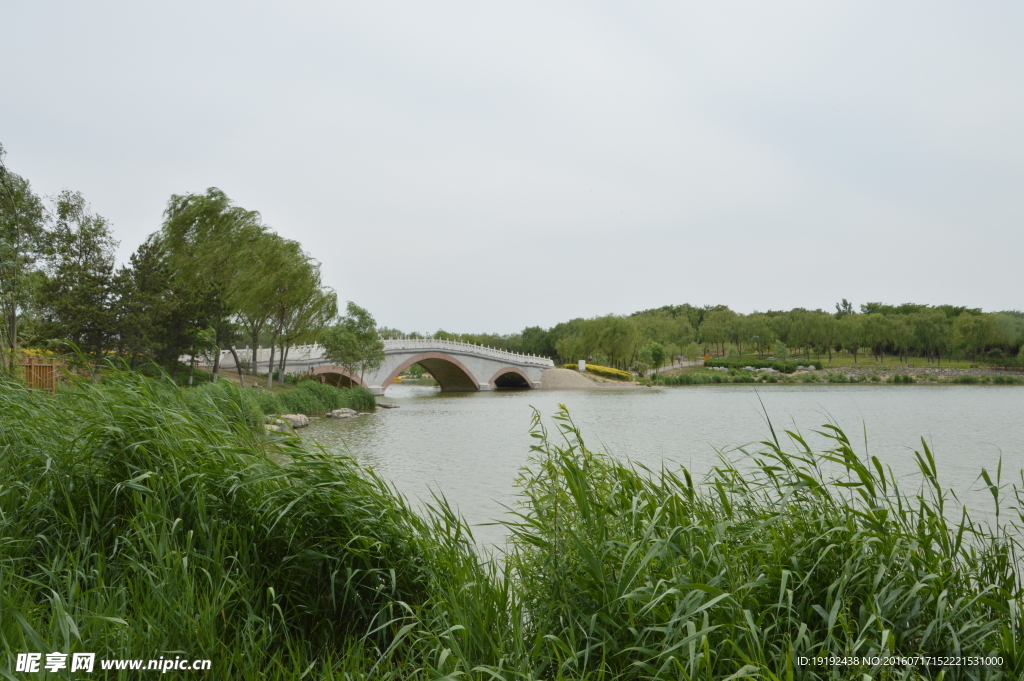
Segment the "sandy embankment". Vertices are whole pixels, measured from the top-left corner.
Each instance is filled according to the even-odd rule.
[[[617,389],[640,387],[639,384],[608,381],[609,382],[596,382],[574,370],[561,368],[552,368],[545,371],[541,376],[540,389],[563,390],[582,389],[586,390]]]

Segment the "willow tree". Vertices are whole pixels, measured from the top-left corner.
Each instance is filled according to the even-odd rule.
[[[726,308],[707,312],[698,330],[701,342],[708,346],[719,346],[721,353],[725,355],[725,345],[730,339],[730,326],[737,316],[735,312]]]
[[[270,280],[264,293],[267,297],[266,303],[271,311],[268,324],[270,336],[270,354],[268,365],[267,388],[273,385],[275,353],[280,349],[283,357],[284,348],[279,346],[292,323],[298,309],[302,308],[320,290],[319,266],[312,261],[295,241],[281,241],[277,255],[278,269],[265,274]],[[283,382],[283,366],[281,378]]]
[[[578,318],[564,324],[565,328],[563,334],[555,343],[556,352],[562,359],[577,360],[581,359],[589,360],[599,348],[599,329],[594,320],[587,320]]]
[[[19,315],[29,300],[31,291],[29,284],[36,260],[40,254],[46,215],[41,200],[32,192],[29,181],[10,171],[4,163],[5,150],[0,144],[0,312],[3,318],[0,328],[0,370],[13,375],[17,367]]]
[[[966,311],[954,319],[953,330],[958,349],[962,349],[971,358],[972,362],[976,362],[978,357],[995,338],[997,329],[995,316],[991,314],[972,314]]]
[[[850,312],[838,320],[838,335],[839,341],[844,350],[853,355],[854,364],[858,364],[858,356],[860,349],[865,343],[865,336],[863,320],[864,315]]]
[[[247,254],[246,265],[240,272],[233,295],[236,312],[235,319],[251,340],[250,372],[257,373],[259,337],[268,329],[277,309],[277,298],[288,290],[287,281],[292,275],[292,270],[303,261],[304,257],[300,245],[296,242],[283,239],[276,234],[267,232],[253,242]]]
[[[365,372],[378,369],[385,361],[384,346],[377,329],[375,319],[367,310],[349,301],[346,308],[346,313],[335,326],[331,327],[324,332],[323,342],[326,358],[342,366],[352,375],[359,375],[361,383],[365,383],[364,378]]]
[[[164,221],[159,239],[168,254],[173,277],[183,281],[203,299],[206,318],[193,320],[198,340],[201,330],[212,328],[215,334],[214,381],[219,373],[220,348],[227,347],[235,359],[241,381],[241,369],[234,343],[233,319],[240,308],[239,298],[246,293],[240,282],[251,279],[251,255],[260,245],[266,234],[260,214],[236,205],[218,188],[209,188],[205,194],[172,195],[164,214]],[[197,348],[191,348],[193,357]]]
[[[279,381],[283,383],[283,378],[287,368],[287,359],[290,348],[300,344],[313,342],[319,339],[323,331],[336,317],[338,313],[337,297],[334,291],[322,286],[320,277],[319,264],[310,262],[302,270],[294,296],[289,297],[286,305],[281,307],[279,343],[281,352]]]

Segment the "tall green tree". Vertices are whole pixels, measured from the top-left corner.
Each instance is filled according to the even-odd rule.
[[[287,279],[304,258],[301,247],[297,242],[286,240],[273,233],[266,233],[253,242],[247,260],[247,266],[243,268],[235,284],[238,291],[236,298],[237,304],[235,319],[251,341],[251,355],[250,368],[253,373],[257,372],[257,352],[260,337],[269,327],[276,311],[277,297],[288,290]]]
[[[748,320],[750,335],[750,339],[759,355],[762,358],[773,349],[776,339],[776,334],[770,322],[770,318],[763,314],[754,313],[750,315]]]
[[[358,375],[363,383],[365,371],[373,371],[380,367],[384,360],[384,345],[378,334],[374,318],[368,311],[349,301],[346,308],[346,313],[337,324],[325,331],[322,342],[326,358],[342,366],[352,375]]]
[[[656,342],[651,342],[647,347],[647,352],[651,359],[652,364],[656,372],[663,366],[667,357],[667,354],[664,346]]]
[[[150,237],[130,257],[129,264],[119,269],[114,279],[116,322],[118,350],[128,361],[131,368],[135,368],[139,360],[157,360],[165,341],[173,303],[170,274],[165,255],[154,239]]]
[[[194,299],[203,301],[196,309],[201,309],[207,317],[195,320],[193,327],[199,334],[212,327],[217,337],[213,371],[215,381],[219,371],[220,347],[228,347],[238,361],[234,344],[235,328],[232,322],[241,306],[240,300],[251,293],[238,283],[252,263],[252,252],[261,244],[266,231],[259,213],[236,205],[218,188],[209,188],[205,194],[172,195],[165,210],[160,242],[167,253],[170,267],[178,286],[189,291]]]
[[[731,325],[737,314],[730,309],[721,309],[707,312],[698,330],[701,340],[705,345],[718,346],[721,353],[725,354],[725,345],[731,338]]]
[[[91,212],[83,196],[77,192],[65,191],[58,196],[55,203],[55,225],[45,239],[45,278],[39,291],[39,306],[42,316],[41,330],[49,338],[71,340],[93,363],[93,375],[95,379],[98,364],[116,340],[116,315],[114,307],[114,250],[117,245],[104,218]]]
[[[271,273],[267,273],[271,280],[271,285],[268,291],[271,313],[268,325],[270,336],[270,355],[268,363],[267,387],[273,386],[275,356],[280,361],[284,356],[284,348],[279,346],[297,311],[313,296],[317,294],[320,283],[318,268],[295,242],[282,242],[280,269]],[[279,380],[283,383],[283,366]]]
[[[600,329],[598,340],[600,349],[608,358],[610,365],[627,369],[631,361],[641,346],[642,337],[638,326],[632,319],[610,315],[599,319]]]
[[[810,360],[810,349],[818,339],[817,328],[817,318],[814,312],[801,308],[796,308],[789,313],[790,321],[788,344],[793,347],[803,348],[806,360]]]
[[[929,310],[910,315],[909,320],[913,330],[914,344],[930,363],[934,358],[941,362],[941,356],[947,343],[950,327],[950,323],[943,312],[936,310]]]
[[[557,351],[553,332],[544,329],[538,326],[524,328],[521,334],[521,348],[524,353],[545,357],[553,358],[557,356]]]
[[[994,315],[986,314],[973,314],[965,312],[956,318],[953,325],[956,341],[959,347],[963,349],[966,354],[971,357],[972,362],[976,362],[978,357],[995,338],[997,330],[996,321]]]
[[[19,316],[31,300],[33,289],[30,284],[37,260],[41,253],[46,222],[46,215],[42,201],[32,191],[28,181],[8,169],[4,161],[6,152],[0,144],[0,312],[3,320],[0,324],[0,370],[12,375],[15,371],[18,357],[19,335]]]
[[[892,343],[893,333],[893,324],[890,317],[880,312],[869,312],[862,315],[863,321],[863,337],[867,344],[872,348],[872,352],[880,363],[884,365],[886,349]],[[879,304],[868,304],[868,309],[872,309]]]
[[[311,343],[320,339],[324,331],[337,316],[337,297],[334,291],[323,287],[320,281],[319,266],[312,268],[310,281],[306,283],[308,287],[298,299],[291,309],[281,328],[280,339],[281,351],[280,380],[282,381],[287,369],[287,359],[290,348],[300,344]]]
[[[865,344],[864,334],[863,315],[850,312],[838,320],[837,329],[837,334],[840,345],[847,352],[853,355],[854,363],[858,364],[858,354],[860,350]]]
[[[832,364],[832,353],[838,342],[838,321],[833,315],[820,311],[815,314],[814,321],[814,333],[815,345],[819,350],[824,349],[827,351],[829,364]]]
[[[908,362],[909,353],[914,341],[914,330],[910,315],[904,314],[901,314],[890,317],[890,340],[893,348],[898,354],[901,361]]]
[[[838,319],[850,314],[854,314],[853,305],[847,299],[843,298],[841,302],[836,304],[836,310],[835,317]]]
[[[600,331],[600,325],[595,319],[588,319],[577,318],[556,326],[552,329],[552,333],[559,336],[555,344],[558,355],[564,360],[573,361],[581,359],[587,360],[591,359],[600,347],[599,337]]]

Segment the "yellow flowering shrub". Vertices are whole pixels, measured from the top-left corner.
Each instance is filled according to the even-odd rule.
[[[586,370],[592,372],[598,375],[616,380],[633,380],[632,374],[618,369],[587,363]],[[568,369],[578,369],[577,363],[567,363],[563,366]]]

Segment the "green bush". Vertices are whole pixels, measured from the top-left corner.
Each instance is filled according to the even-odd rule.
[[[651,383],[656,385],[673,386],[734,383],[745,384],[758,382],[758,379],[748,372],[744,372],[728,375],[717,373],[695,373],[689,372],[674,376],[657,376],[651,378]],[[777,376],[768,374],[766,380],[771,383],[776,383],[780,381]]]
[[[909,384],[916,383],[915,377],[911,375],[901,374],[895,374],[897,375],[890,376],[887,380],[888,383],[895,384]]]
[[[758,360],[744,361],[734,361],[726,359],[713,359],[704,361],[704,366],[709,367],[720,367],[730,369],[737,369],[741,370],[748,366],[758,369],[767,368],[771,368],[783,373],[791,374],[797,370],[797,366],[803,365],[803,363],[791,360],[783,362],[777,361]]]
[[[326,383],[310,380],[305,380],[297,384],[299,390],[305,391],[311,394],[316,399],[321,411],[325,412],[333,410],[341,407],[344,400],[344,390]]]
[[[295,389],[277,394],[273,396],[280,411],[267,413],[300,413],[310,415],[322,414],[335,409],[344,408],[367,411],[376,408],[376,401],[371,392],[363,387],[340,388],[310,380],[299,382]]]
[[[342,389],[342,404],[339,406],[350,408],[359,411],[369,411],[376,408],[376,400],[374,395],[366,388],[359,386],[355,386],[348,389]]]
[[[290,391],[282,392],[277,395],[279,402],[284,413],[288,413],[314,415],[325,411],[319,400],[317,395],[312,391],[300,387]]]
[[[1020,385],[1024,382],[1021,378],[1012,376],[1000,376],[1002,375],[993,377],[993,384],[1010,385]]]
[[[270,415],[285,413],[282,409],[281,403],[278,399],[276,394],[261,388],[251,388],[251,394],[255,401],[259,406],[263,414]]]

